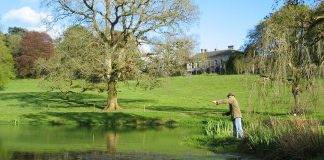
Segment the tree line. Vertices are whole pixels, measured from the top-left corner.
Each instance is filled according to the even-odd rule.
[[[8,29],[8,33],[5,34],[0,32],[0,64],[1,68],[0,73],[0,88],[3,88],[10,78],[11,79],[15,77],[20,78],[36,78],[37,76],[36,72],[34,68],[36,61],[40,58],[45,58],[47,59],[53,55],[53,40],[46,32],[28,31],[24,28],[16,27],[11,27]]]

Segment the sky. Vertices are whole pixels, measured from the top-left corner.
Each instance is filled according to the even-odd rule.
[[[255,25],[259,23],[263,18],[273,11],[272,7],[274,3],[274,0],[196,0],[195,4],[196,3],[199,7],[201,14],[200,19],[200,23],[192,28],[191,32],[197,36],[198,41],[200,49],[206,49],[209,51],[216,49],[220,50],[225,49],[230,45],[234,45],[234,49],[239,49],[244,43],[245,38],[249,30],[253,29]]]
[[[198,23],[190,26],[192,27],[188,30],[188,34],[192,35],[198,43],[197,50],[206,49],[209,51],[216,49],[220,50],[225,49],[230,45],[234,45],[234,49],[239,49],[244,43],[247,33],[266,16],[272,11],[272,7],[274,3],[274,0],[194,0],[194,3],[198,5],[200,12],[200,19]],[[7,33],[8,27],[16,26],[25,28],[29,30],[46,31],[46,27],[41,24],[41,19],[50,17],[50,13],[46,11],[46,9],[40,7],[41,0],[2,0],[0,7],[0,30]],[[63,30],[57,25],[55,29],[48,32],[52,37],[56,37]]]

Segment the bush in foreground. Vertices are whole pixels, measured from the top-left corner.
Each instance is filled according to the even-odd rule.
[[[254,120],[250,119],[244,123],[245,135],[244,139],[235,139],[232,135],[232,125],[231,121],[218,119],[219,120],[210,120],[206,122],[203,130],[202,135],[193,137],[190,139],[189,143],[210,148],[210,150],[220,153],[226,153],[231,152],[235,153],[239,152],[243,152],[259,156],[263,159],[312,159],[317,158],[324,154],[324,133],[319,121],[315,120],[305,119],[296,117],[288,120],[286,119],[274,119]]]
[[[249,147],[241,147],[243,148],[247,148],[249,152],[258,153],[262,155],[267,159],[307,159],[314,158],[324,153],[324,135],[323,131],[320,127],[320,123],[315,120],[311,120],[296,118],[297,119],[285,120],[274,120],[272,119],[266,122],[257,123],[251,124],[246,130],[246,136],[241,144]]]

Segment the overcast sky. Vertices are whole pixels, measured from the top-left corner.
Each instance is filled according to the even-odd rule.
[[[274,4],[274,0],[194,0],[199,7],[201,15],[199,24],[192,25],[192,27],[188,33],[193,35],[198,43],[197,49],[202,49],[201,48],[209,50],[220,49],[226,49],[228,45],[234,45],[234,48],[237,49],[244,44],[244,40],[249,30],[251,29],[267,15],[272,11],[272,5]],[[16,26],[25,28],[29,30],[45,31],[46,27],[41,25],[41,18],[50,18],[50,14],[45,9],[40,7],[41,0],[2,0],[0,7],[0,28],[2,32],[7,32],[8,27]],[[53,36],[57,36],[62,29],[58,26],[53,30],[48,33]]]

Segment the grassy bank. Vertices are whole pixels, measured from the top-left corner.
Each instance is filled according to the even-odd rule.
[[[88,91],[82,94],[77,94],[71,95],[67,98],[59,92],[47,92],[38,85],[39,80],[24,79],[22,80],[13,80],[4,91],[0,91],[0,123],[21,124],[51,124],[58,125],[62,124],[77,125],[105,125],[109,126],[128,125],[142,125],[146,126],[163,124],[172,125],[190,126],[200,124],[204,121],[218,117],[222,119],[228,119],[220,114],[229,109],[227,105],[215,106],[210,101],[215,99],[226,98],[226,94],[230,91],[235,93],[244,114],[249,116],[264,117],[270,116],[285,117],[289,110],[290,105],[293,100],[291,95],[282,102],[279,106],[265,108],[266,105],[259,105],[259,101],[258,97],[250,97],[252,88],[249,86],[258,78],[255,76],[229,75],[225,76],[215,75],[201,75],[199,76],[177,77],[166,79],[162,87],[157,88],[150,90],[146,90],[122,83],[119,84],[119,104],[123,107],[121,111],[108,113],[101,111],[106,102],[106,97],[105,93],[98,93],[94,91]],[[323,117],[323,109],[313,114],[317,117]],[[287,88],[287,95],[290,95],[289,90]],[[323,100],[319,103],[323,104]],[[252,115],[250,111],[254,111]]]
[[[232,132],[232,123],[228,121],[216,120],[210,120],[205,125],[203,134],[191,137],[187,142],[198,146],[204,146],[217,153],[226,153],[231,152],[235,153],[250,154],[261,159],[267,159],[271,160],[276,159],[322,159],[324,152],[324,129],[319,120],[302,117],[290,117],[285,119],[280,119],[274,118],[258,120],[248,119],[244,124],[245,135],[243,139],[235,139],[231,136]]]

